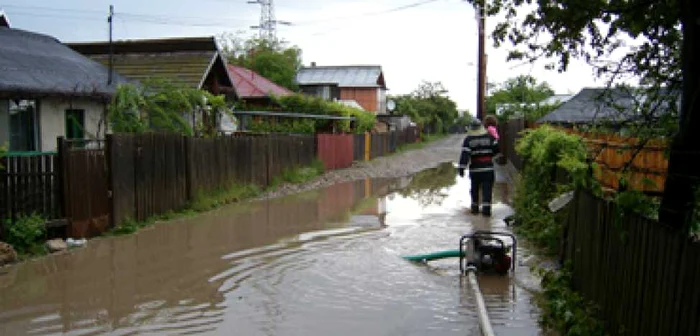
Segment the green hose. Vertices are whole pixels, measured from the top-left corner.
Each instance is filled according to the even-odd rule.
[[[439,259],[457,257],[461,257],[461,252],[458,250],[444,250],[446,251],[441,251],[427,254],[407,256],[403,256],[403,258],[409,261],[418,262],[422,262],[434,260]]]

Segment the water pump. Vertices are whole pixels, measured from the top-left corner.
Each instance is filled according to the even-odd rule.
[[[481,231],[476,232],[462,236],[460,239],[460,248],[459,252],[460,260],[460,271],[463,273],[472,266],[482,273],[492,273],[502,275],[514,270],[517,244],[514,234],[503,232]],[[508,236],[513,244],[509,245],[502,239]]]

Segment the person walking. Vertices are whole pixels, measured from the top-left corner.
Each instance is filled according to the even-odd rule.
[[[498,140],[489,133],[478,119],[474,119],[470,125],[466,136],[463,142],[458,169],[459,176],[464,177],[465,170],[469,168],[469,177],[471,181],[471,188],[470,192],[472,201],[471,206],[472,215],[480,212],[486,216],[491,216],[491,210],[492,192],[495,179],[493,161],[493,157],[499,153]]]

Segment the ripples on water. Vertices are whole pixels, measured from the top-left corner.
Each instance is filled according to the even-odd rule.
[[[432,193],[392,195],[388,198],[365,198],[369,195],[385,195],[391,181],[375,181],[369,189],[367,182],[349,183],[305,195],[216,211],[200,217],[162,224],[133,236],[93,240],[87,248],[9,268],[9,273],[0,277],[0,333],[4,335],[24,334],[43,335],[63,334],[76,335],[99,334],[122,335],[145,334],[308,335],[479,335],[474,301],[467,283],[459,274],[457,260],[443,260],[420,266],[406,262],[399,256],[457,248],[459,236],[475,228],[501,227],[500,221],[511,209],[499,203],[491,220],[467,215],[469,181],[459,180],[456,185]],[[481,278],[482,289],[496,332],[505,335],[538,335],[536,310],[532,307],[529,294],[513,284],[508,277]]]

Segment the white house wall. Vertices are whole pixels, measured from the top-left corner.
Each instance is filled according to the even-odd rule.
[[[57,151],[57,137],[65,135],[65,111],[69,109],[80,109],[84,110],[85,121],[85,138],[105,138],[107,122],[103,118],[105,111],[105,106],[103,103],[86,99],[81,99],[75,98],[70,100],[57,98],[50,98],[40,100],[39,113],[39,118],[40,122],[39,126],[41,134],[40,151]]]

